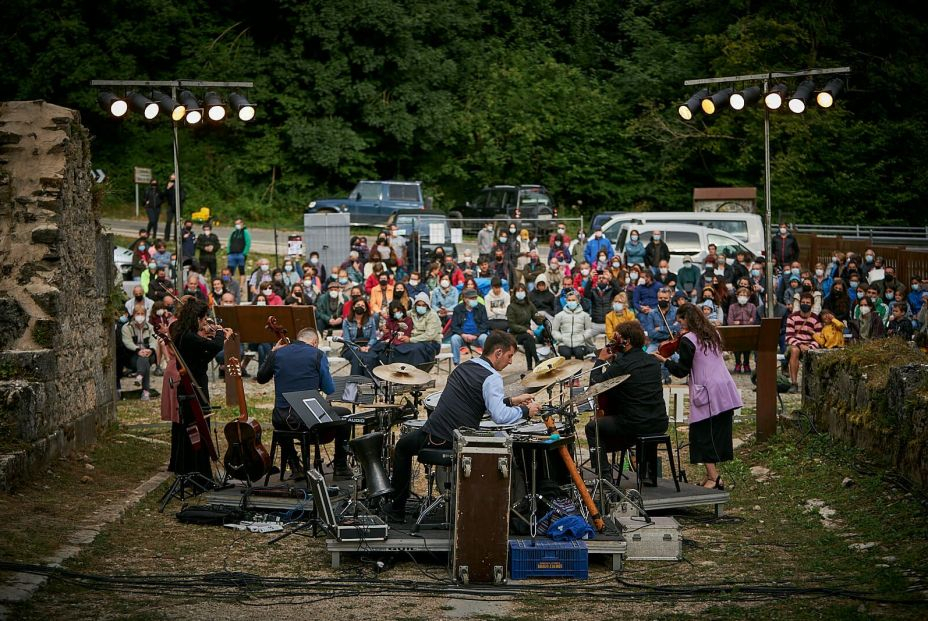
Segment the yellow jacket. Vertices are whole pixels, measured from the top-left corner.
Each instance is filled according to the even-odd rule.
[[[608,313],[605,318],[605,330],[607,342],[611,341],[614,336],[616,328],[621,324],[636,319],[635,313],[626,308],[624,308],[621,314],[617,313],[613,310]]]
[[[836,318],[833,318],[831,323],[824,325],[822,331],[814,334],[813,335],[814,340],[824,349],[840,348],[845,346],[844,337],[844,333],[845,327],[844,323]]]

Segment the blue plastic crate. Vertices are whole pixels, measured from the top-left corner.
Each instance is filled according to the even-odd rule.
[[[584,579],[588,578],[588,550],[585,542],[581,541],[558,542],[538,539],[534,541],[518,539],[509,541],[510,577],[515,580],[537,577],[569,577]]]

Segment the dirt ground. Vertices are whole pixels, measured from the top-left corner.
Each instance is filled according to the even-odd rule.
[[[63,565],[71,574],[57,574],[27,601],[8,608],[10,618],[134,619],[251,618],[256,614],[281,619],[556,619],[636,617],[641,618],[925,618],[928,565],[925,499],[860,453],[802,428],[784,430],[768,443],[756,444],[753,434],[754,395],[746,378],[737,376],[746,404],[736,428],[736,459],[722,467],[732,497],[724,516],[716,519],[710,507],[675,510],[671,514],[684,526],[684,562],[629,561],[618,574],[599,561],[591,562],[589,581],[558,579],[517,581],[503,587],[461,589],[448,581],[444,559],[421,555],[384,559],[368,552],[342,556],[342,568],[331,570],[323,538],[293,536],[269,546],[271,535],[244,533],[226,528],[184,525],[175,520],[177,501],[161,514],[157,502],[167,482],[102,530],[92,543]],[[48,557],[97,507],[115,502],[163,468],[168,454],[169,429],[158,420],[157,404],[126,399],[119,406],[119,422],[88,452],[59,462],[41,478],[0,499],[0,555],[7,570]],[[250,378],[246,383],[250,411],[269,429],[272,385],[259,386]],[[524,371],[524,358],[520,356],[504,376]],[[698,467],[687,465],[690,481],[702,479]],[[211,384],[214,402],[221,399],[219,381]],[[389,567],[378,572],[376,560],[387,560]],[[436,391],[443,385],[445,375],[436,376]],[[800,405],[791,397],[788,409]],[[685,440],[686,426],[677,426]],[[230,409],[220,419],[233,418]]]

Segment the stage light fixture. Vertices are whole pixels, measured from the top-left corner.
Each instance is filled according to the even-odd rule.
[[[708,115],[712,115],[718,110],[724,107],[728,102],[733,92],[733,88],[728,87],[717,92],[710,97],[706,98],[701,101],[701,107],[704,113]]]
[[[807,102],[814,88],[814,83],[810,80],[806,80],[799,84],[799,85],[788,102],[788,106],[791,111],[798,114],[802,113],[806,108]]]
[[[101,92],[98,97],[98,101],[102,108],[117,118],[124,116],[128,110],[128,105],[125,100],[121,99],[111,92]]]
[[[226,114],[226,110],[218,94],[214,92],[207,92],[204,98],[204,105],[206,109],[208,118],[215,122],[222,121]]]
[[[128,95],[129,106],[134,112],[141,113],[146,119],[150,120],[155,118],[159,112],[159,108],[157,104],[147,97],[137,92],[133,92]]]
[[[193,94],[188,90],[184,90],[179,93],[179,98],[180,102],[185,108],[185,115],[184,117],[188,124],[195,125],[199,123],[202,119],[202,109],[199,103]]]
[[[237,93],[231,93],[229,97],[229,101],[232,108],[237,114],[238,117],[241,121],[246,122],[251,121],[255,115],[255,108],[253,104],[249,103],[245,97]]]
[[[828,108],[832,106],[834,102],[834,98],[844,89],[844,81],[840,78],[832,78],[826,85],[816,96],[816,100],[819,106],[823,108]]]
[[[168,95],[159,91],[154,91],[152,96],[163,112],[171,117],[173,121],[177,122],[183,119],[186,113],[186,107],[183,105],[176,102]]]
[[[764,101],[767,108],[771,110],[776,110],[781,107],[787,88],[785,84],[781,83],[772,87],[766,95]]]
[[[746,106],[754,104],[760,100],[761,92],[761,87],[757,86],[753,86],[732,94],[729,100],[729,105],[735,110],[739,111],[745,108]]]
[[[702,100],[709,96],[708,89],[702,89],[696,93],[683,105],[678,108],[679,115],[685,120],[691,120],[695,112],[700,109]]]

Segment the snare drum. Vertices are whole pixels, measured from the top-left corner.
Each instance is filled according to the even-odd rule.
[[[405,435],[415,430],[422,428],[427,421],[423,419],[417,419],[413,420],[404,421],[401,426],[401,435]]]
[[[443,391],[439,391],[426,396],[423,401],[427,415],[428,417],[433,413],[437,406]]]

